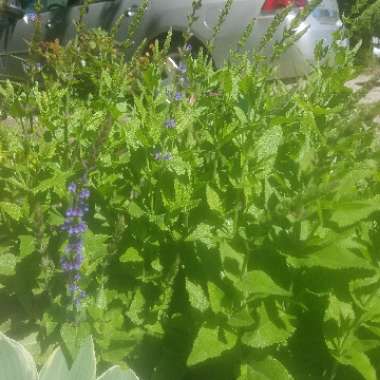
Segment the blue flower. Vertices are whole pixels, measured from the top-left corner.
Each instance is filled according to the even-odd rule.
[[[72,184],[71,182],[68,186],[68,191],[74,193],[75,193],[77,189],[77,185],[76,184],[72,182]]]
[[[168,152],[164,153],[160,152],[156,152],[154,155],[155,160],[160,161],[168,161],[173,159],[172,154]]]
[[[172,129],[176,127],[176,120],[174,119],[169,119],[165,121],[165,127],[169,129]]]
[[[187,67],[185,63],[181,62],[180,62],[178,66],[178,70],[183,74],[185,74],[187,71]]]
[[[74,183],[70,183],[68,186],[68,191],[73,194],[72,205],[65,211],[65,220],[60,229],[68,234],[68,242],[64,251],[64,255],[61,259],[61,265],[62,271],[68,276],[68,285],[67,283],[68,292],[72,299],[73,305],[78,309],[84,293],[80,288],[79,282],[81,278],[80,272],[84,259],[84,251],[82,235],[86,230],[88,225],[82,219],[89,210],[87,202],[91,192],[88,189]]]
[[[79,195],[79,198],[82,199],[88,199],[90,195],[90,191],[88,189],[84,188],[85,189],[82,189]]]
[[[180,92],[176,92],[175,97],[174,97],[176,101],[179,101],[183,99],[183,94]]]

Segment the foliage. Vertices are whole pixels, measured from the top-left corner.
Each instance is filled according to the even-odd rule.
[[[363,124],[354,110],[356,99],[344,84],[352,76],[354,51],[334,45],[330,50],[320,44],[316,51],[316,64],[309,76],[290,85],[274,78],[274,59],[237,53],[238,60],[216,70],[202,50],[196,57],[181,48],[184,64],[172,84],[162,85],[166,51],[170,45],[170,34],[162,49],[154,44],[142,59],[137,52],[126,64],[122,47],[103,31],[83,31],[64,48],[57,42],[41,44],[34,57],[40,65],[31,65],[31,80],[25,84],[6,82],[0,89],[4,106],[18,124],[1,126],[0,154],[0,268],[1,330],[23,339],[40,363],[44,362],[58,340],[71,362],[77,355],[83,338],[93,335],[101,368],[113,362],[125,368],[130,364],[143,379],[325,379],[375,379],[379,370],[379,278],[379,150],[370,125]],[[87,294],[78,310],[71,308],[67,279],[60,265],[67,239],[60,227],[70,200],[66,187],[84,176],[91,192],[83,242],[85,258],[81,268],[80,286]],[[266,44],[274,37],[268,33]]]
[[[38,374],[36,365],[30,353],[19,343],[0,333],[0,361],[2,370],[1,379],[34,380],[50,380],[54,379],[59,380],[95,380],[96,376],[96,362],[93,342],[91,336],[82,344],[78,355],[70,369],[62,351],[59,347],[53,352]],[[105,373],[96,379],[100,380],[139,380],[132,370],[122,371],[118,366],[114,366],[105,372]]]
[[[380,0],[356,0],[351,1],[341,2],[340,6],[343,14],[343,19],[352,43],[356,45],[360,40],[362,44],[360,58],[364,58],[366,54],[372,54],[372,37],[379,37],[380,29]]]

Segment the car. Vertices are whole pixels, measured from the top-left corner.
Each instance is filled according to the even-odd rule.
[[[210,53],[216,67],[221,67],[229,55],[230,49],[236,47],[247,25],[254,19],[256,20],[253,32],[247,41],[246,47],[248,51],[257,46],[277,13],[287,6],[291,6],[292,10],[278,29],[274,38],[280,39],[284,28],[290,24],[299,10],[307,4],[307,0],[235,0],[232,4],[230,12],[215,39],[214,48]],[[4,77],[22,77],[25,73],[23,62],[28,53],[28,43],[31,39],[35,28],[37,17],[33,0],[27,0],[22,3],[17,0],[4,0],[2,4],[7,4],[0,12],[2,23],[0,23],[0,74]],[[323,40],[328,44],[332,42],[332,34],[342,26],[336,0],[324,0],[298,27],[298,31],[308,28],[300,39],[282,55],[278,63],[278,76],[283,77],[296,77],[307,73],[313,60],[315,47],[318,41]],[[172,27],[175,41],[179,41],[183,31],[187,29],[188,21],[187,17],[192,11],[192,0],[152,0],[145,14],[142,22],[134,38],[136,47],[145,37],[149,41],[163,38]],[[50,41],[58,39],[63,45],[74,37],[76,29],[73,21],[79,18],[81,9],[84,5],[82,0],[42,0],[42,10],[40,14],[42,39]],[[117,35],[118,41],[126,38],[129,24],[143,0],[93,0],[89,6],[84,18],[85,23],[91,28],[98,27],[109,30],[121,14],[126,15]],[[198,12],[198,20],[192,25],[193,43],[199,46],[205,46],[213,34],[213,29],[225,4],[224,0],[203,0],[202,5]],[[270,44],[263,52],[270,55],[271,48]]]

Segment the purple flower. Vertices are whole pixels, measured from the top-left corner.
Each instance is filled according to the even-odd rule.
[[[184,48],[185,51],[187,52],[191,52],[192,50],[192,45],[189,43],[187,43]]]
[[[155,160],[160,161],[167,161],[172,160],[172,154],[168,152],[164,153],[158,152],[157,151],[154,155]]]
[[[185,64],[186,63],[180,62],[178,66],[179,73],[180,71],[183,75],[184,74],[187,72],[187,68]]]
[[[172,156],[171,153],[165,153],[162,158],[164,160],[169,161],[167,160],[172,160]]]
[[[71,206],[66,210],[64,223],[61,227],[61,230],[66,232],[68,236],[68,241],[64,251],[64,255],[61,259],[61,267],[63,272],[67,275],[68,281],[67,287],[69,295],[72,299],[73,305],[78,309],[82,298],[81,294],[83,294],[79,282],[81,278],[80,272],[84,259],[84,251],[82,235],[87,229],[87,224],[83,221],[83,217],[88,210],[89,210],[87,202],[91,192],[86,188],[71,182],[68,186],[68,190],[72,195],[72,201]]]
[[[175,97],[174,97],[176,101],[179,101],[183,99],[183,94],[179,92],[176,92]]]
[[[85,188],[86,189],[82,189],[79,195],[79,198],[83,200],[86,199],[88,199],[90,195],[90,191],[89,190]]]
[[[72,184],[71,182],[68,186],[68,191],[74,193],[75,193],[77,189],[77,185],[76,184],[72,182]]]
[[[172,129],[176,127],[176,123],[175,119],[169,119],[165,121],[165,127],[169,129]]]

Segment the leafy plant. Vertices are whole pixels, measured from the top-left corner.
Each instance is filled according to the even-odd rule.
[[[137,53],[126,63],[123,50],[105,31],[83,31],[65,47],[56,42],[41,45],[37,53],[44,66],[33,74],[36,79],[24,85],[8,82],[1,87],[2,101],[8,113],[17,120],[16,126],[1,126],[0,184],[3,192],[0,204],[0,298],[4,307],[0,312],[1,330],[23,339],[36,349],[36,360],[42,364],[58,340],[71,361],[78,355],[82,338],[93,335],[100,366],[131,364],[141,378],[154,379],[306,379],[375,379],[379,370],[378,282],[379,217],[379,150],[372,126],[363,122],[355,111],[356,97],[343,85],[354,73],[353,59],[357,50],[317,45],[315,66],[309,76],[289,85],[275,78],[274,58],[235,52],[236,60],[216,70],[202,50],[194,57],[185,46],[180,52],[184,61],[170,86],[163,82],[164,65],[170,41],[170,33],[162,48],[154,43],[142,58]],[[62,230],[63,216],[72,201],[66,187],[74,181],[84,183],[91,192],[88,200],[87,229],[83,234],[84,260],[81,264],[78,286],[86,292],[79,309],[72,308],[72,299],[62,265],[68,238]],[[286,30],[274,54],[283,50],[295,36]],[[276,37],[269,29],[263,46]],[[246,33],[253,32],[251,22]]]

